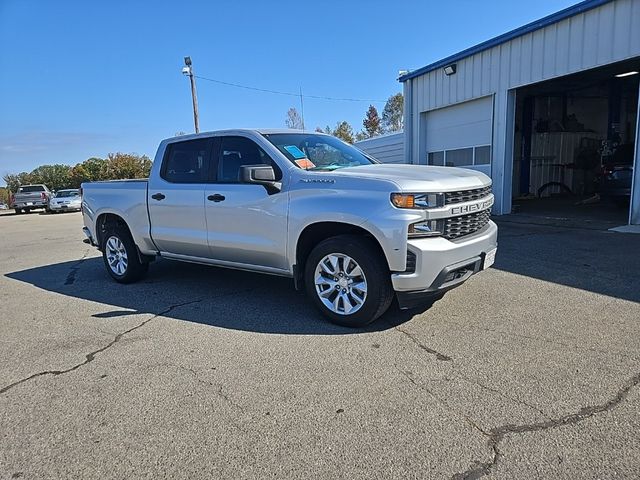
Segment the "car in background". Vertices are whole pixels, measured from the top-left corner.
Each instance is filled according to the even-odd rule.
[[[0,203],[0,210],[5,210],[9,209],[8,205],[4,203]]]
[[[16,214],[29,213],[31,210],[44,208],[46,210],[48,209],[49,199],[51,198],[52,194],[45,184],[21,185],[15,194],[11,198],[11,206],[15,211]]]
[[[49,211],[56,213],[66,211],[81,211],[81,197],[79,189],[64,189],[56,192],[49,202]]]
[[[601,174],[599,180],[599,192],[601,197],[610,199],[617,204],[625,208],[629,206],[630,202],[633,173],[634,143],[628,143],[619,146],[610,160],[603,165]]]

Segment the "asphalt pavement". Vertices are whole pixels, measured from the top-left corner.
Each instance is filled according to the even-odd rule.
[[[106,274],[99,252],[82,242],[81,214],[0,216],[0,478],[98,478],[322,478],[505,478],[640,478],[640,236],[561,224],[532,224],[514,217],[500,218],[499,249],[495,267],[474,277],[425,311],[401,312],[394,309],[366,330],[350,330],[327,323],[287,279],[161,260],[152,264],[147,279],[132,285],[115,284]]]

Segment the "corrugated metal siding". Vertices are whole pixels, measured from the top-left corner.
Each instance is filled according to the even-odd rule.
[[[405,137],[403,132],[385,135],[364,140],[354,143],[354,145],[383,163],[405,163]]]
[[[638,56],[640,55],[640,0],[618,0],[544,28],[522,36],[457,62],[457,73],[447,77],[441,68],[409,80],[418,93],[417,109],[421,112],[495,93],[500,87],[513,88],[542,81]]]
[[[521,86],[640,56],[640,0],[617,0],[516,38],[466,58],[457,61],[457,73],[451,76],[445,76],[442,67],[405,81],[405,91],[409,97],[405,103],[405,130],[408,141],[407,152],[410,162],[419,163],[424,145],[420,145],[420,113],[495,93],[492,174],[497,199],[496,208],[499,213],[505,213],[510,207],[510,191],[512,160],[512,153],[504,148],[509,140],[506,135],[506,123],[509,118],[507,109],[511,107],[508,91]],[[503,206],[502,190],[508,181],[508,201]]]

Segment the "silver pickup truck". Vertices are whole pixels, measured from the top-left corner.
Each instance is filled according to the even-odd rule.
[[[52,194],[46,186],[42,184],[35,184],[33,185],[23,185],[18,188],[16,193],[12,196],[11,203],[11,207],[15,209],[16,214],[29,213],[31,210],[41,208],[48,209],[48,205]]]
[[[305,288],[312,302],[332,321],[346,326],[360,326],[370,323],[386,311],[396,296],[401,309],[415,306],[458,285],[494,262],[497,242],[497,226],[489,219],[493,198],[490,178],[476,171],[447,167],[382,164],[355,148],[329,135],[289,130],[229,130],[170,138],[160,143],[149,179],[86,183],[82,185],[84,231],[90,242],[102,251],[107,272],[118,282],[127,283],[140,279],[157,257],[292,277],[296,288]]]

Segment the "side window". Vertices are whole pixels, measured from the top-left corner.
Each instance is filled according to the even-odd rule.
[[[221,139],[217,165],[217,183],[242,183],[241,167],[247,165],[271,165],[274,169],[276,180],[282,179],[282,172],[278,166],[256,143],[249,139],[244,137],[222,137]]]
[[[173,183],[206,183],[208,176],[208,169],[211,150],[211,139],[198,139],[194,140],[173,143],[168,145],[164,158],[160,176],[167,181]]]

